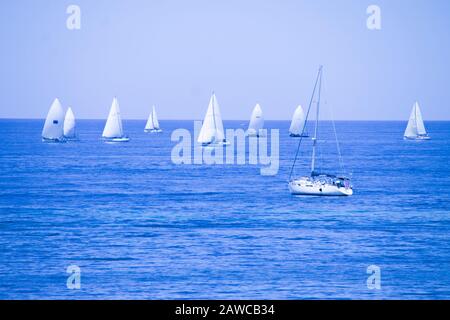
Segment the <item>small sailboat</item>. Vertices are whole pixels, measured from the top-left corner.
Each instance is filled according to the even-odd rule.
[[[131,139],[124,135],[121,116],[120,111],[118,100],[114,97],[112,104],[109,114],[102,136],[106,142],[127,142]]]
[[[318,139],[319,117],[320,104],[322,80],[323,68],[320,66],[307,114],[309,114],[315,95],[317,86],[319,87],[318,94],[314,135],[312,139],[313,143],[311,166],[311,175],[298,178],[292,178],[294,168],[300,149],[302,138],[300,140],[298,145],[297,152],[293,165],[291,169],[289,185],[290,192],[294,195],[319,196],[349,196],[353,195],[353,191],[350,179],[343,176],[322,173],[316,170],[316,158]],[[339,154],[339,162],[342,166],[339,144],[336,136],[337,147]]]
[[[153,106],[152,109],[152,111],[149,116],[145,127],[144,132],[159,133],[163,131],[160,128],[159,123],[156,112],[155,106]]]
[[[250,136],[257,137],[262,136],[263,132],[262,130],[264,126],[264,119],[262,110],[259,104],[257,104],[254,109],[252,113],[249,125],[247,132],[247,135]]]
[[[291,125],[289,131],[291,137],[308,137],[308,133],[306,131],[305,126],[306,124],[304,111],[301,105],[299,105],[295,111],[292,120]]]
[[[217,145],[224,145],[228,144],[225,138],[224,132],[223,123],[218,102],[215,94],[213,93],[210,100],[207,112],[204,119],[203,124],[198,137],[197,141],[204,146]]]
[[[63,126],[64,118],[64,113],[60,101],[56,98],[52,104],[46,118],[42,133],[42,142],[65,142]]]
[[[66,113],[64,121],[64,137],[68,140],[76,140],[76,129],[75,117],[73,112],[71,108],[69,107]]]
[[[424,124],[421,111],[418,102],[416,102],[413,107],[408,123],[407,127],[404,134],[404,139],[409,140],[428,140],[432,139],[428,136]]]

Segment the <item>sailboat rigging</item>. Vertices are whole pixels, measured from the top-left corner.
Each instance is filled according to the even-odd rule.
[[[127,142],[131,139],[124,135],[120,110],[118,100],[114,97],[111,107],[110,111],[102,136],[106,142]]]
[[[215,94],[213,93],[211,97],[207,112],[204,119],[203,124],[201,129],[197,140],[202,146],[221,145],[226,145],[228,144],[225,138],[223,123],[218,102]]]
[[[404,134],[404,139],[409,140],[429,140],[431,139],[427,133],[425,128],[423,119],[419,104],[416,102],[413,107],[408,123],[407,127]]]
[[[148,133],[148,132],[155,133],[159,133],[163,131],[160,128],[155,106],[154,107],[153,105],[152,110],[148,118],[144,131]]]
[[[349,178],[339,175],[335,175],[322,173],[317,170],[316,162],[318,142],[319,122],[322,85],[323,69],[322,65],[319,69],[311,98],[301,133],[300,138],[295,157],[290,173],[289,180],[289,189],[293,195],[324,196],[349,196],[353,195],[353,189]],[[301,143],[303,139],[302,137],[305,133],[306,122],[307,122],[316,93],[318,91],[316,110],[316,116],[312,149],[311,168],[311,172],[310,176],[306,176],[299,178],[293,178],[293,173],[300,149]],[[340,150],[336,134],[336,141],[338,148],[340,158]],[[341,159],[339,161],[341,164]]]

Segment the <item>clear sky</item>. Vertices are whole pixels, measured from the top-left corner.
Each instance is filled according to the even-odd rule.
[[[426,120],[450,120],[450,1],[443,0],[146,0],[10,0],[0,2],[0,118],[44,118],[53,99],[59,97],[64,106],[72,106],[77,118],[106,118],[114,95],[118,97],[123,117],[127,119],[145,119],[154,103],[161,119],[203,119],[212,90],[216,92],[224,119],[248,119],[255,104],[260,102],[267,120],[290,119],[297,104],[307,105],[318,66],[323,63],[325,70],[325,95],[327,103],[333,105],[335,118],[353,120],[407,120],[414,101],[419,100]],[[69,30],[66,26],[67,8],[71,3],[81,7],[81,30]],[[381,9],[381,30],[370,30],[366,27],[367,7],[376,3]]]

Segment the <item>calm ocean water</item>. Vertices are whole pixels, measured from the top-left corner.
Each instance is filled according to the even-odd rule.
[[[105,121],[78,121],[80,141],[63,144],[43,144],[40,139],[43,120],[0,120],[0,215],[0,298],[51,299],[233,299],[314,299],[318,298],[371,299],[415,298],[420,299],[450,299],[450,122],[430,122],[426,124],[433,140],[425,142],[405,142],[402,137],[406,122],[337,122],[337,129],[346,166],[353,178],[355,196],[348,198],[312,198],[291,196],[287,187],[288,174],[298,141],[287,136],[288,122],[267,122],[267,127],[280,129],[280,170],[278,176],[261,177],[258,166],[230,166],[173,165],[170,157],[172,146],[170,135],[174,128],[193,128],[193,122],[160,121],[165,133],[158,135],[143,134],[144,121],[125,121],[124,128],[132,139],[128,144],[106,144],[99,140]],[[81,269],[81,290],[66,289],[66,267],[77,264]],[[381,267],[381,290],[368,290],[366,269],[370,264]],[[322,143],[322,164],[331,168],[337,163],[332,141]],[[296,170],[299,174],[308,172],[307,148],[303,152]],[[225,128],[245,128],[245,121],[226,122]]]

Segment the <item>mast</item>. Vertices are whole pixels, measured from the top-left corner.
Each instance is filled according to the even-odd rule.
[[[217,129],[216,118],[215,111],[216,113],[215,106],[215,93],[213,90],[212,97],[212,108],[213,112],[212,113],[213,117],[214,133],[214,140],[210,142],[216,141],[217,137]]]
[[[123,128],[121,116],[119,104],[117,98],[114,98],[116,102],[116,104],[117,120],[119,125],[120,131],[120,137],[124,137]]]
[[[152,122],[153,130],[157,129],[159,129],[155,127],[155,122],[154,120],[156,111],[155,113],[155,106],[152,106]]]
[[[295,157],[292,165],[291,168],[289,176],[289,181],[291,180],[298,157],[301,145],[305,131],[307,121],[308,121],[316,90],[319,80],[323,66],[320,66],[315,82],[314,87],[308,107],[305,119],[305,124],[303,127],[297,148]]]
[[[323,67],[321,65],[319,72],[319,77],[320,75],[319,82],[319,86],[318,97],[316,115],[316,121],[314,134],[313,141],[312,161],[311,162],[311,173],[313,174],[315,170],[315,162],[317,143],[317,139],[319,123],[319,117],[320,101],[321,95],[322,75],[322,69]]]
[[[414,106],[414,116],[415,114],[414,118],[416,131],[416,136],[419,136],[418,124],[417,119],[417,101]]]

